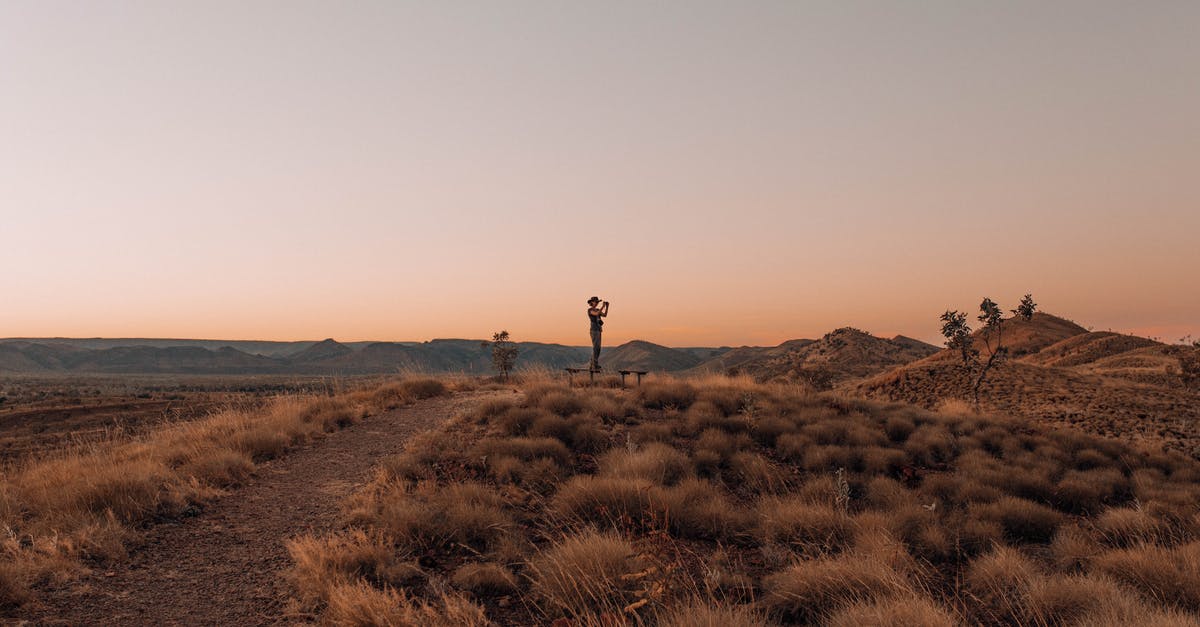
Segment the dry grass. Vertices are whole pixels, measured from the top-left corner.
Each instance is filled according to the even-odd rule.
[[[79,569],[79,560],[106,561],[123,559],[127,543],[137,537],[139,527],[159,518],[177,516],[193,504],[199,504],[246,479],[257,463],[283,454],[289,447],[353,423],[374,412],[385,410],[403,400],[447,393],[441,381],[418,380],[385,385],[375,390],[352,391],[335,397],[282,397],[253,410],[228,409],[190,422],[163,426],[140,437],[119,441],[93,443],[83,447],[67,449],[41,459],[32,460],[0,479],[0,524],[15,541],[0,543],[0,557],[7,568],[0,572],[0,603],[15,603],[27,595],[28,587]]]
[[[416,626],[427,627],[481,627],[493,624],[487,619],[482,607],[458,595],[443,593],[433,600],[417,599],[404,592],[388,588],[377,588],[364,581],[335,585],[330,592],[323,622],[340,627]]]
[[[583,616],[609,612],[620,616],[623,608],[633,600],[636,584],[631,585],[628,576],[641,570],[642,566],[633,545],[618,536],[593,532],[584,532],[561,539],[532,558],[529,567],[533,592],[543,600],[552,612],[557,611],[569,616]]]
[[[451,577],[451,582],[459,588],[470,592],[477,596],[502,596],[515,593],[518,589],[516,578],[508,568],[500,564],[488,562],[489,563],[472,563],[464,565],[455,570]]]
[[[851,605],[874,602],[892,596],[911,594],[910,586],[903,576],[876,560],[859,556],[848,555],[801,561],[784,570],[766,577],[763,582],[765,593],[763,604],[770,612],[781,619],[808,623],[827,620],[832,613]]]
[[[404,585],[400,604],[439,607],[446,589],[471,595],[489,617],[503,624],[624,624],[1039,625],[1196,624],[1198,617],[1197,547],[1200,543],[1200,465],[1181,456],[956,408],[934,411],[717,377],[684,382],[659,377],[634,390],[572,389],[547,380],[529,386],[520,400],[484,405],[451,430],[422,439],[384,469],[352,502],[351,526],[393,543],[391,573],[418,555],[430,564],[413,585],[365,567],[343,568],[337,585],[369,585],[386,598]]]
[[[826,624],[830,627],[861,627],[867,625],[879,627],[956,627],[959,623],[954,614],[929,599],[912,596],[908,597],[889,598],[873,602],[855,604],[840,611],[833,615]]]

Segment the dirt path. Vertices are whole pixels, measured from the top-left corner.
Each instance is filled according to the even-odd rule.
[[[329,531],[336,525],[342,500],[370,477],[371,470],[382,457],[397,453],[413,435],[432,428],[472,408],[483,399],[513,392],[472,392],[423,401],[379,415],[294,450],[283,458],[262,464],[248,484],[205,508],[199,516],[153,527],[147,532],[145,544],[131,555],[130,560],[111,571],[99,570],[60,589],[45,591],[40,602],[26,611],[33,625],[267,625],[303,621],[303,617],[284,617],[284,610],[290,591],[284,572],[291,566],[283,541],[300,533]]]

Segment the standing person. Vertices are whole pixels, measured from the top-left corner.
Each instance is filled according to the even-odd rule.
[[[589,306],[587,313],[590,321],[590,334],[592,342],[592,358],[589,366],[591,370],[598,370],[600,367],[598,361],[601,350],[601,345],[602,327],[605,322],[601,319],[608,316],[609,303],[605,301],[601,304],[599,297],[593,296],[587,301]]]

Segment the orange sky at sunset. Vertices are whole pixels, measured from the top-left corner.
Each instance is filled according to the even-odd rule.
[[[985,294],[1011,309],[1027,291],[1048,311],[1092,327],[1155,335],[1169,342],[1200,330],[1200,36],[1200,2],[959,2],[290,3],[284,2],[121,3],[11,2],[0,5],[0,336],[71,336],[379,340],[484,337],[504,327],[517,339],[587,344],[585,300],[594,294],[613,302],[605,344],[638,338],[675,346],[772,344],[848,326],[934,341],[944,308],[973,309]]]

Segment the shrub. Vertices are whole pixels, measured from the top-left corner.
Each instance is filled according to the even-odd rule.
[[[287,549],[293,561],[292,577],[295,582],[296,588],[307,605],[312,606],[328,600],[331,591],[334,587],[366,578],[381,580],[395,560],[391,547],[380,537],[357,529],[341,533],[322,537],[301,536],[287,542]]]
[[[847,516],[826,505],[814,504],[791,498],[768,498],[761,499],[756,508],[756,512],[759,519],[756,534],[761,542],[769,544],[787,544],[806,556],[815,556],[840,552],[849,545],[853,537],[853,524]]]
[[[513,401],[506,399],[486,399],[480,403],[472,413],[476,423],[481,424],[493,421],[499,416],[503,415],[514,407]]]
[[[1089,565],[1092,559],[1102,551],[1101,547],[1091,536],[1075,525],[1067,525],[1060,528],[1056,533],[1049,547],[1051,561],[1059,571],[1070,572],[1081,572]]]
[[[782,571],[768,576],[763,581],[764,595],[762,601],[770,613],[786,620],[793,620],[803,623],[816,623],[847,606],[863,603],[870,603],[880,599],[909,593],[909,588],[903,577],[887,566],[875,560],[849,555],[801,561]]]
[[[1181,609],[1194,612],[1200,609],[1200,542],[1194,542],[1173,549],[1151,546],[1141,546],[1110,551],[1095,558],[1094,569],[1136,589],[1148,599],[1161,603],[1173,605]]]
[[[779,436],[776,441],[775,446],[778,453],[785,459],[795,462],[802,461],[808,450],[814,446],[813,440],[808,436],[796,433],[790,433]]]
[[[915,465],[931,466],[941,463],[947,463],[953,459],[955,452],[955,443],[953,437],[944,425],[923,424],[915,429],[904,444],[904,449]]]
[[[1106,612],[1106,606],[1138,606],[1138,600],[1110,579],[1103,577],[1074,575],[1063,577],[1044,577],[1035,579],[1028,589],[1025,621],[1032,624],[1050,625],[1095,624],[1085,620],[1087,616]]]
[[[637,572],[641,567],[636,551],[630,543],[615,535],[586,531],[580,534],[566,537],[535,556],[528,565],[533,589],[549,606],[570,616],[582,616],[607,610],[619,615],[623,607],[631,600],[633,589],[622,577]]]
[[[1018,551],[1009,547],[997,547],[994,551],[973,561],[968,568],[965,579],[966,586],[976,604],[975,616],[982,624],[1023,624],[1027,622],[1029,589],[1043,577],[1036,565]]]
[[[729,479],[751,492],[756,493],[776,493],[785,491],[789,484],[788,474],[765,457],[757,453],[743,451],[734,454],[729,461]]]
[[[898,416],[888,417],[884,426],[884,432],[891,441],[899,443],[905,441],[913,432],[916,428],[915,424],[907,418]]]
[[[536,438],[518,437],[501,439],[491,438],[481,440],[472,450],[471,456],[475,459],[497,457],[510,457],[526,461],[542,458],[550,459],[561,465],[566,465],[570,463],[572,456],[570,451],[561,441],[553,438]]]
[[[594,522],[607,525],[621,526],[629,522],[639,523],[645,519],[650,507],[649,494],[653,484],[645,479],[605,477],[579,476],[571,479],[558,490],[552,501],[552,508],[559,515],[578,520]]]
[[[1064,511],[1084,514],[1099,511],[1105,503],[1124,499],[1131,495],[1131,485],[1119,470],[1108,468],[1083,471],[1070,471],[1059,481],[1054,491],[1054,504]]]
[[[404,592],[391,589],[376,589],[364,581],[337,585],[331,590],[324,619],[329,624],[350,627],[370,627],[382,625],[417,625],[432,627],[483,627],[492,624],[487,619],[483,608],[457,595],[440,594],[433,602],[417,599]]]
[[[1006,538],[1015,542],[1045,543],[1050,541],[1063,519],[1061,514],[1045,506],[1023,499],[1012,497],[1005,497],[992,504],[972,505],[973,514],[982,519],[995,521],[1003,527]]]
[[[584,409],[584,404],[572,391],[554,391],[548,393],[538,401],[538,406],[551,412],[559,416],[565,417],[580,412]]]
[[[1103,540],[1112,547],[1129,547],[1140,544],[1154,543],[1159,538],[1162,528],[1159,522],[1143,510],[1130,508],[1113,508],[1107,510],[1094,521],[1095,528]]]
[[[599,461],[601,476],[631,479],[641,479],[663,485],[671,485],[692,474],[692,465],[687,455],[667,445],[659,443],[652,443],[632,451],[625,449],[614,449],[604,454]]]
[[[18,564],[8,560],[6,555],[6,560],[0,562],[0,610],[21,605],[29,598],[29,590],[25,575]]]
[[[653,491],[650,497],[655,508],[661,511],[671,533],[677,537],[697,539],[726,540],[739,539],[750,525],[749,515],[729,500],[721,488],[704,480],[686,479],[676,486]]]
[[[903,451],[877,446],[868,446],[861,449],[861,466],[865,472],[873,474],[897,474],[907,463],[907,456]]]
[[[866,625],[877,627],[955,627],[960,624],[952,614],[929,599],[915,596],[907,596],[866,603],[859,603],[846,608],[834,614],[826,624],[830,627],[860,627]]]
[[[414,379],[404,380],[399,384],[402,392],[406,397],[413,399],[424,399],[448,395],[449,391],[443,382],[437,379],[427,378]]]
[[[698,601],[684,605],[675,605],[659,612],[655,617],[654,624],[660,627],[760,627],[767,625],[765,617],[752,608],[745,605],[716,605]]]
[[[766,417],[754,422],[751,427],[751,432],[755,440],[763,446],[770,447],[774,446],[780,436],[795,433],[798,428],[793,421],[779,417]]]
[[[502,596],[514,593],[518,590],[515,577],[509,569],[499,564],[498,563],[468,563],[455,570],[451,577],[451,582],[461,589],[466,590],[478,596]]]
[[[541,417],[549,415],[546,411],[538,408],[520,407],[510,407],[497,415],[493,422],[505,435],[516,436],[526,435],[531,425]]]
[[[466,546],[478,550],[485,550],[507,533],[514,523],[503,508],[503,500],[486,486],[474,483],[463,483],[449,486],[442,491],[430,493],[418,493],[400,485],[393,485],[381,494],[360,497],[350,516],[350,522],[361,525],[369,524],[384,531],[402,546],[414,550],[434,548],[448,549],[456,545]]]
[[[668,407],[681,410],[689,408],[696,399],[696,390],[689,384],[685,382],[672,380],[657,380],[648,382],[641,386],[638,393],[642,403],[648,409],[664,409]]]

